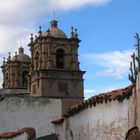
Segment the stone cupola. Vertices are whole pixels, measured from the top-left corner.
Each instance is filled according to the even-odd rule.
[[[10,52],[9,55],[9,57],[8,57],[6,62],[4,57],[3,65],[1,66],[3,74],[3,88],[12,88],[23,89],[27,89],[28,87],[29,74],[31,61],[30,57],[28,55],[24,54],[24,48],[20,47],[19,49],[19,53],[15,52],[15,55],[11,58]]]

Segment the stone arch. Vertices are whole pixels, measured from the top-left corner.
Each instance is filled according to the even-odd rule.
[[[137,126],[134,127],[128,130],[128,132],[126,134],[126,140],[140,140],[140,132]]]
[[[63,46],[59,46],[55,48],[53,52],[53,53],[57,53],[55,52],[59,49],[63,49],[65,52],[66,55],[68,52],[67,48]]]

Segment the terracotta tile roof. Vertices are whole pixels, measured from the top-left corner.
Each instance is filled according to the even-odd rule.
[[[0,133],[0,139],[3,138],[1,139],[6,139],[15,137],[19,135],[20,135],[25,132],[26,133],[28,134],[29,138],[29,140],[34,139],[36,137],[36,133],[34,128],[24,128],[17,131],[13,132],[6,132]]]
[[[125,99],[129,99],[132,94],[133,85],[131,85],[126,88],[122,89],[114,90],[110,92],[97,95],[90,98],[78,104],[74,105],[70,107],[69,108],[68,113],[63,116],[65,117],[69,117],[89,107],[93,107],[94,106],[95,108],[96,104],[98,104],[107,103],[112,101],[114,100],[118,100],[116,101],[121,102]]]
[[[62,119],[62,117],[54,120],[53,119],[52,123],[57,124],[61,124],[64,120],[64,118],[67,118],[74,115],[74,114],[78,113],[83,110],[89,108],[87,107],[92,107],[94,106],[95,108],[96,104],[104,103],[108,104],[106,103],[117,100],[119,102],[123,102],[124,99],[129,99],[132,94],[133,85],[131,85],[127,87],[122,89],[114,90],[110,92],[97,95],[94,96],[88,99],[83,101],[83,102],[70,106],[67,114],[64,115]]]

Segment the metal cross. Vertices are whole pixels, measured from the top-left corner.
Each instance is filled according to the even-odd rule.
[[[56,13],[54,9],[53,13],[53,17],[55,20],[56,16]]]

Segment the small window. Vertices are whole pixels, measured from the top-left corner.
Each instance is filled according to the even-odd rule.
[[[65,53],[63,49],[58,49],[56,52],[56,67],[59,69],[64,69],[64,55]]]

